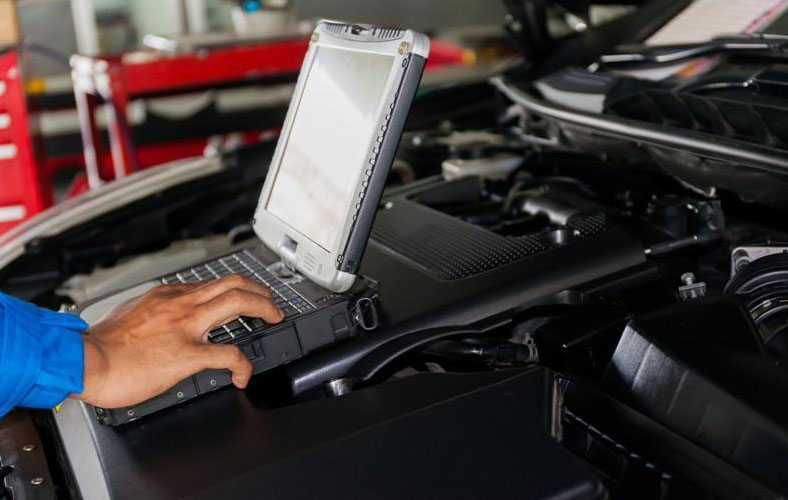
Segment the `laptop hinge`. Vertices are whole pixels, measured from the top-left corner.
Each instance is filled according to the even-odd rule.
[[[289,238],[286,238],[279,246],[278,253],[282,261],[287,268],[294,272],[296,271],[296,253],[297,243]]]

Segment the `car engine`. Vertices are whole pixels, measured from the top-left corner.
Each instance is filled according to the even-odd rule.
[[[715,87],[719,73],[680,89],[608,81],[607,105],[595,112],[556,106],[549,93],[570,80],[598,81],[605,72],[564,68],[557,71],[519,67],[496,79],[423,94],[414,106],[372,232],[360,273],[380,284],[377,329],[256,378],[239,404],[233,390],[216,391],[210,415],[223,416],[227,405],[297,415],[356,397],[368,408],[402,400],[427,407],[455,396],[432,382],[442,377],[475,377],[501,390],[500,399],[471,402],[448,428],[477,425],[445,441],[482,447],[500,470],[526,462],[545,485],[550,474],[568,474],[564,486],[584,484],[584,490],[545,489],[566,498],[778,498],[788,493],[788,398],[788,232],[782,218],[786,209],[785,140],[776,108],[786,103],[772,75],[785,65],[765,70],[760,62],[727,66],[764,88],[759,94],[751,86]],[[191,161],[203,174],[109,209],[98,217],[28,239],[0,270],[0,288],[55,309],[76,309],[96,298],[226,251],[254,236],[248,218],[256,203],[274,143],[266,143]],[[68,433],[77,427],[89,430],[111,460],[121,434],[97,427],[83,416],[71,421],[41,417],[38,425],[69,451],[52,452],[68,463],[79,440]],[[132,442],[146,429],[160,436],[179,425],[169,414],[126,432]],[[475,430],[510,426],[513,441],[475,442]],[[521,414],[538,420],[505,420],[507,407],[496,406],[509,395],[523,406]],[[420,440],[440,439],[416,422],[409,427]],[[594,477],[583,484],[570,481],[578,462],[577,477]],[[525,431],[549,435],[549,446]],[[275,421],[249,419],[256,429]],[[189,403],[171,413],[189,414]],[[418,475],[417,464],[401,473]]]
[[[551,386],[549,427],[554,438],[604,478],[606,488],[620,498],[666,490],[681,497],[780,490],[785,487],[778,462],[760,464],[758,452],[788,453],[783,399],[776,396],[785,375],[788,264],[784,233],[757,216],[769,210],[720,191],[708,197],[687,183],[657,171],[646,162],[632,163],[586,154],[543,141],[516,124],[480,129],[411,131],[406,134],[378,216],[362,272],[381,282],[382,324],[397,324],[319,353],[256,382],[270,389],[264,404],[272,408],[335,397],[422,374],[479,373],[546,368]],[[190,187],[193,199],[162,196],[155,215],[146,206],[127,207],[92,228],[30,243],[54,266],[49,272],[29,273],[22,258],[3,272],[3,281],[28,288],[31,299],[65,309],[171,270],[174,262],[197,261],[222,252],[252,235],[242,218],[244,204],[252,206],[260,183],[256,167],[266,148],[229,154],[222,161],[237,173],[226,185],[198,182]],[[114,233],[116,216],[157,229],[140,236]],[[206,220],[214,235],[190,229],[190,220]]]

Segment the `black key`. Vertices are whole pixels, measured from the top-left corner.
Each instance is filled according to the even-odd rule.
[[[241,323],[236,319],[225,325],[229,330],[233,331],[233,333],[237,330],[245,330],[245,329]]]
[[[233,331],[234,337],[235,340],[242,339],[247,336],[251,334],[251,332],[245,328],[242,330]]]
[[[254,329],[259,329],[264,327],[268,324],[261,319],[259,318],[249,318],[245,320],[248,322],[246,323]]]
[[[211,331],[209,334],[209,340],[214,343],[223,343],[231,339],[231,335],[222,328]]]
[[[294,314],[298,313],[297,309],[291,305],[288,305],[282,308],[282,312],[283,312],[285,317],[289,317],[293,315]]]

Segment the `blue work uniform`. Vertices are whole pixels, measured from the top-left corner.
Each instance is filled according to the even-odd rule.
[[[0,293],[0,418],[17,406],[47,409],[53,408],[67,398],[69,394],[83,392],[84,364],[84,348],[82,332],[87,331],[88,325],[76,315],[51,311]]]

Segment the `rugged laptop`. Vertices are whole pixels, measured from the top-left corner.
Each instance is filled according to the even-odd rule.
[[[210,342],[236,343],[253,363],[255,374],[278,366],[374,326],[369,318],[374,290],[356,276],[385,183],[413,97],[418,86],[429,50],[429,38],[409,30],[378,28],[322,22],[313,34],[254,217],[254,230],[259,240],[235,252],[98,300],[81,311],[81,315],[89,324],[99,320],[111,307],[160,283],[184,283],[209,280],[233,273],[244,274],[269,288],[286,317],[282,323],[270,326],[256,318],[240,318],[209,333]],[[113,410],[96,408],[98,419],[106,425],[120,425],[232,383],[229,371],[208,370],[188,378],[162,395],[133,407]]]

